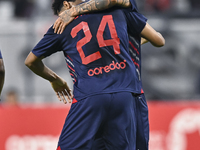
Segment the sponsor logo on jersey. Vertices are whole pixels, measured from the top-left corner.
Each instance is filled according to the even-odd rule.
[[[93,69],[89,69],[88,71],[88,75],[91,76],[102,74],[103,74],[103,70],[105,73],[108,73],[113,70],[118,69],[118,70],[121,69],[125,69],[126,67],[126,60],[125,60],[121,62],[116,62],[112,61],[112,63],[106,66],[102,67],[97,67]]]

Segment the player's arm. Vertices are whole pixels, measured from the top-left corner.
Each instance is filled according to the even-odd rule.
[[[133,36],[136,35],[141,35],[141,44],[148,43],[146,42],[151,42],[151,44],[157,47],[160,47],[165,45],[165,40],[162,35],[151,27],[147,22],[147,18],[145,16],[138,12],[124,12],[126,18],[128,30],[129,34]]]
[[[75,17],[79,15],[96,11],[100,11],[106,9],[107,9],[114,6],[115,5],[117,5],[123,7],[130,7],[131,5],[131,4],[129,0],[90,0],[90,1],[83,3],[74,7],[72,7],[71,13],[72,14],[70,15]]]
[[[123,7],[130,7],[131,5],[130,0],[90,0],[87,2],[83,3],[79,5],[77,5],[71,8],[70,9],[63,12],[58,16],[60,16],[56,21],[54,24],[53,29],[54,27],[54,32],[60,34],[58,33],[62,33],[65,28],[76,16],[88,13],[92,13],[91,12],[104,10],[112,7],[116,5]]]
[[[65,98],[66,97],[68,101],[68,102],[72,102],[71,101],[72,96],[71,91],[68,86],[64,79],[63,79],[60,77],[54,72],[45,65],[44,64],[42,61],[42,58],[39,58],[36,56],[31,52],[30,52],[25,61],[25,65],[36,74],[41,77],[47,80],[51,83],[51,85],[56,93],[57,96],[60,101],[64,101],[64,103],[68,103],[67,102]]]
[[[0,94],[1,96],[1,92],[4,84],[5,72],[4,66],[3,59],[0,59]]]
[[[151,27],[147,22],[146,25],[143,30],[142,29],[141,36],[145,39],[147,40],[140,41],[144,43],[149,41],[150,43],[156,47],[161,47],[165,45],[165,40],[163,36],[158,32]]]

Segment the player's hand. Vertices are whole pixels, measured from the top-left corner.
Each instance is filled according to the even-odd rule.
[[[141,45],[142,45],[149,42],[148,40],[142,37],[141,40]]]
[[[54,33],[61,34],[64,30],[67,25],[74,20],[75,17],[72,16],[72,8],[67,10],[66,10],[59,15],[59,17],[55,22],[53,27],[54,31]]]
[[[50,82],[52,87],[54,90],[59,100],[64,102],[66,105],[67,101],[70,103],[72,102],[72,98],[73,98],[71,91],[68,86],[66,82],[61,78],[59,78],[57,79],[52,82]]]

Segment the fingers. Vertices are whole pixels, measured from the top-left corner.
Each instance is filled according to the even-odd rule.
[[[53,26],[54,32],[55,33],[57,33],[58,29],[59,31],[60,25],[61,23],[62,25],[62,21],[61,18],[58,18],[54,24]]]
[[[66,102],[65,97],[62,92],[57,92],[56,94],[60,102],[61,101],[62,101],[66,104],[67,104],[67,100]]]
[[[60,22],[59,26],[56,27],[56,33],[58,34],[62,34],[64,30],[67,25],[67,23]],[[55,31],[54,32],[55,34]]]
[[[64,23],[60,26],[61,30],[60,28],[60,35],[62,33],[67,25],[68,24]]]
[[[58,92],[56,92],[57,98],[60,100],[58,101],[62,101],[61,96],[60,98],[60,93]]]
[[[71,89],[66,90],[68,89],[65,89],[65,90],[68,95],[68,97],[72,99],[73,97]]]
[[[63,100],[64,103],[67,104],[66,97],[65,93],[62,91],[62,96],[61,96]],[[68,100],[68,102],[69,102],[69,101]]]
[[[61,31],[63,27],[63,24],[65,23],[61,22],[58,28],[57,34],[61,34],[62,32]]]
[[[72,101],[73,96],[72,95],[71,90],[68,92],[65,88],[65,92],[67,93],[67,98],[69,103],[73,102]]]
[[[54,33],[61,34],[64,30],[67,24],[62,22],[61,20],[57,20],[54,24],[53,29],[54,29]]]
[[[64,102],[64,104],[67,104],[67,101],[68,103],[72,103],[72,97],[73,97],[72,95],[71,92],[68,93],[66,89],[62,91],[56,92],[56,95],[57,95],[58,99],[61,101],[63,101]],[[71,90],[70,91],[71,91]]]
[[[57,92],[57,96],[59,100],[64,102],[64,104],[67,104],[67,102],[65,98],[65,94],[61,91],[62,92]]]
[[[66,18],[64,22],[60,17],[56,20],[56,21],[53,26],[54,32],[54,33],[61,34],[62,34],[62,33],[68,24],[74,20],[74,17],[71,17],[67,19]]]

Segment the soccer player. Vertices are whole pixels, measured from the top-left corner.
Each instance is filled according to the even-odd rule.
[[[141,110],[137,112],[137,124],[136,145],[136,150],[148,150],[149,134],[149,127],[148,112],[148,108],[146,100],[143,89],[142,90],[141,70],[141,45],[150,42],[140,36],[144,36],[148,38],[152,44],[156,47],[160,47],[165,45],[165,41],[161,34],[157,32],[147,23],[146,22],[146,18],[140,14],[136,12],[134,12],[134,17],[136,22],[137,22],[135,26],[132,26],[132,31],[136,31],[136,28],[140,28],[143,24],[146,24],[144,28],[141,32],[135,33],[133,33],[129,31],[129,50],[131,58],[136,68],[141,87],[141,94],[136,97],[137,101],[136,100],[137,105],[140,109]],[[91,150],[105,150],[106,148],[103,139],[97,136],[94,143],[93,144],[93,149]]]
[[[42,59],[58,51],[63,51],[74,83],[73,103],[65,122],[58,144],[58,149],[64,150],[65,149],[91,149],[93,143],[96,136],[100,133],[102,138],[103,138],[107,149],[124,150],[128,149],[135,150],[136,141],[137,115],[138,110],[136,96],[141,90],[135,66],[132,62],[128,49],[127,20],[132,20],[131,16],[124,16],[125,11],[130,12],[131,8],[124,10],[115,10],[93,14],[84,15],[77,18],[70,24],[66,28],[63,33],[59,35],[55,34],[52,27],[51,27],[40,42],[36,46],[28,56],[25,63],[32,71],[51,82],[53,88],[60,99],[64,100],[66,95],[69,100],[71,96],[69,89],[65,81],[54,72],[48,68],[43,64]],[[81,3],[77,1],[71,2],[57,0],[53,2],[53,7],[55,14],[59,13],[69,8],[73,5]],[[130,6],[129,2],[126,6]]]
[[[146,22],[146,18],[142,15],[136,12],[135,11],[134,16],[134,17],[136,21],[136,26],[132,26],[132,30],[128,31],[129,35],[129,49],[130,55],[136,68],[138,74],[138,78],[140,82],[141,88],[141,95],[137,95],[138,102],[137,100],[137,105],[140,109],[137,114],[137,125],[136,144],[136,149],[139,150],[148,150],[149,134],[149,127],[148,112],[148,108],[143,89],[142,88],[141,69],[141,44],[143,44],[149,41],[155,46],[158,47],[164,46],[165,42],[165,41],[161,34],[157,32]],[[134,32],[137,31],[136,28],[140,28],[141,26],[145,28],[142,28],[141,32]],[[141,37],[141,36],[146,38],[147,39],[141,38]],[[144,27],[143,23],[144,24],[146,25]]]
[[[1,96],[2,89],[4,84],[5,72],[3,60],[2,55],[0,50],[0,94]]]
[[[141,95],[138,95],[137,98],[138,99],[137,104],[140,109],[140,112],[138,112],[137,117],[137,124],[136,149],[143,150],[148,150],[149,132],[148,110],[147,104],[146,101],[142,87],[141,74],[141,45],[150,41],[153,46],[159,47],[164,46],[165,42],[164,38],[162,36],[159,32],[157,32],[146,22],[147,20],[144,16],[138,13],[136,8],[134,13],[132,13],[134,19],[132,21],[134,22],[134,26],[130,27],[131,30],[128,31],[129,35],[129,47],[130,55],[136,68],[138,74],[138,78],[140,82],[141,88]],[[60,15],[62,19],[58,18],[54,25],[55,32],[60,33],[62,33],[67,24],[77,15],[80,15],[85,13],[89,13],[93,11],[98,10],[96,7],[91,7],[92,3],[94,3],[94,0],[91,0],[86,3],[73,7],[73,9],[65,11]],[[106,149],[104,145],[104,143],[103,139],[97,136],[93,145],[93,149],[95,150]],[[106,4],[104,7],[107,8]],[[140,38],[143,37],[145,38]]]

